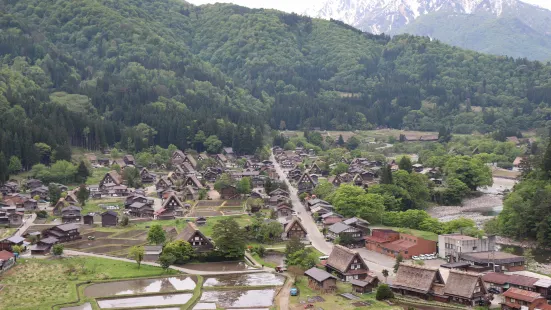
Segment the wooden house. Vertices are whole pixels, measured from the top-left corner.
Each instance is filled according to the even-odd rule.
[[[344,224],[354,227],[362,231],[364,235],[368,235],[370,233],[369,222],[360,218],[355,217],[351,218],[350,218],[343,221]]]
[[[176,240],[181,240],[189,242],[193,248],[197,252],[206,252],[214,250],[214,245],[211,240],[206,237],[197,227],[194,222],[188,222],[187,225],[181,233],[177,236]]]
[[[157,262],[162,252],[163,246],[161,245],[145,245],[144,248],[144,256],[143,261]]]
[[[0,271],[5,271],[9,269],[15,264],[16,260],[15,255],[12,253],[4,250],[0,250]]]
[[[333,186],[338,187],[342,184],[345,183],[341,178],[339,175],[335,175],[337,176],[332,176],[327,179],[329,183],[333,184]]]
[[[341,281],[349,282],[354,279],[359,280],[363,280],[367,278],[369,270],[368,266],[358,252],[352,250],[340,245],[335,245],[326,263],[326,270],[332,273],[334,272]]]
[[[23,246],[24,242],[25,239],[23,237],[14,235],[14,236],[0,240],[0,250],[6,250],[12,252],[13,252],[12,247],[15,246]]]
[[[200,189],[204,188],[204,187],[194,174],[190,176],[188,176],[184,182],[183,186],[191,186],[195,188],[196,189]]]
[[[328,227],[328,231],[327,235],[330,239],[334,240],[338,238],[342,241],[346,240],[348,244],[358,246],[364,246],[365,241],[364,240],[364,235],[362,231],[354,227],[347,225],[342,222],[338,222]]]
[[[188,162],[187,163],[191,164],[191,166],[195,169],[197,165],[197,163],[195,159],[190,154],[186,154],[184,158],[183,163],[184,163]]]
[[[542,308],[547,306],[547,300],[537,292],[532,292],[512,287],[507,290],[503,295],[501,306],[501,310],[516,310],[525,309],[529,310],[542,309],[550,309],[548,308]]]
[[[377,287],[379,283],[378,277],[376,276],[369,276],[369,275],[363,280],[356,280],[354,279],[350,281],[350,282],[352,286],[352,291],[355,293],[361,293],[359,294],[369,293],[373,291],[373,289]]]
[[[147,168],[143,168],[142,170],[141,168],[140,174],[141,180],[143,184],[150,183],[154,183],[157,176],[149,172]]]
[[[313,189],[315,188],[317,184],[308,173],[304,173],[300,178],[297,183],[298,191],[299,194],[304,193],[312,193]]]
[[[28,179],[25,184],[26,188],[31,190],[35,188],[43,186],[42,182],[40,180],[34,179]]]
[[[172,165],[179,165],[183,163],[186,157],[185,153],[180,150],[176,150],[172,155],[171,160]]]
[[[144,218],[153,218],[154,216],[154,211],[153,207],[151,203],[145,203],[137,201],[135,202],[134,202],[128,206],[129,212],[130,215],[135,217]]]
[[[207,218],[203,217],[198,217],[195,222],[197,224],[195,225],[201,226],[205,225],[207,222]]]
[[[290,197],[290,193],[280,188],[278,188],[272,191],[268,194],[270,197],[275,196],[281,196]]]
[[[181,217],[184,215],[185,211],[184,207],[182,203],[175,194],[171,194],[163,203],[161,209],[155,211],[155,217],[160,220],[164,220],[173,219],[177,216]]]
[[[157,190],[163,189],[161,190],[166,190],[171,188],[173,183],[167,178],[163,177],[162,177],[158,179],[155,186]]]
[[[73,223],[80,222],[81,220],[81,213],[82,209],[80,207],[72,205],[69,205],[61,210],[61,215],[63,224],[64,223]]]
[[[462,304],[471,307],[478,306],[482,304],[486,304],[486,295],[488,294],[487,289],[481,274],[465,272],[451,269],[448,276],[444,291],[444,295],[449,298],[449,301]]]
[[[284,203],[282,203],[278,205],[275,210],[277,214],[277,217],[287,217],[292,215],[293,211],[292,207],[290,204]]]
[[[79,239],[81,239],[80,233],[78,228],[78,224],[70,223],[68,224],[63,224],[52,227],[43,231],[42,234],[45,237],[53,237],[57,238],[61,242],[67,242]]]
[[[199,198],[199,191],[192,186],[188,186],[185,186],[182,191],[182,196],[184,200],[198,200]]]
[[[31,197],[36,197],[37,195],[40,199],[41,200],[47,200],[49,197],[49,191],[47,187],[45,186],[39,186],[41,187],[37,187],[31,190],[30,195],[31,193]]]
[[[314,267],[304,272],[304,274],[308,279],[308,286],[312,289],[317,290],[321,290],[321,292],[325,294],[328,293],[332,293],[336,291],[337,287],[337,278],[324,270]]]
[[[110,210],[105,212],[104,211],[101,215],[101,217],[102,227],[118,226],[117,225],[119,220],[118,213]]]
[[[311,174],[322,175],[322,171],[320,167],[316,164],[318,163],[314,163],[311,168],[310,167],[309,174]]]
[[[448,298],[444,296],[445,285],[444,280],[438,268],[432,268],[416,265],[412,265],[401,263],[391,287],[395,294],[411,296],[427,300],[437,299],[435,300],[446,302]]]
[[[83,219],[83,223],[86,225],[93,225],[94,223],[94,214],[92,213],[88,213],[82,217]]]
[[[108,172],[107,172],[100,182],[99,185],[100,189],[106,188],[108,184],[121,185],[123,180],[122,178],[117,171],[113,170]]]
[[[343,216],[339,214],[332,212],[328,212],[330,213],[326,213],[320,216],[320,220],[324,227],[329,227],[336,223],[342,222],[343,220]]]
[[[61,216],[61,210],[69,205],[69,203],[65,201],[65,198],[61,197],[55,205],[52,211],[54,216]]]
[[[305,239],[307,235],[306,229],[305,229],[300,220],[300,219],[295,217],[289,222],[284,225],[284,231],[283,235],[284,239],[289,239],[294,238]]]
[[[133,155],[130,155],[128,154],[123,157],[123,161],[124,161],[126,165],[131,165],[135,166],[135,160]]]
[[[224,200],[231,199],[235,199],[239,197],[240,195],[236,187],[231,185],[227,185],[220,190],[220,198]]]
[[[58,238],[52,236],[48,236],[39,240],[36,244],[31,246],[30,248],[32,256],[33,255],[43,255],[49,253],[52,246],[60,242]]]

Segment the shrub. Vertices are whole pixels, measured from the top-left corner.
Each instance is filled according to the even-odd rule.
[[[382,284],[378,286],[376,294],[376,299],[379,300],[384,300],[389,299],[394,297],[394,295],[390,288],[387,284]]]
[[[60,244],[55,244],[52,249],[52,253],[57,256],[58,256],[62,255],[64,250],[64,246]]]

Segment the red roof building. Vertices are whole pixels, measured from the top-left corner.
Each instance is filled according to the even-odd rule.
[[[538,305],[547,304],[546,299],[538,293],[524,290],[516,288],[509,288],[503,295],[503,301],[501,304],[502,310],[522,309],[520,308],[526,307],[530,310],[536,309]]]
[[[409,259],[413,256],[416,256],[422,254],[431,254],[436,252],[436,242],[418,237],[386,229],[372,229],[372,235],[365,237],[366,247],[369,250],[384,254],[388,256],[395,257],[400,253],[404,259]]]

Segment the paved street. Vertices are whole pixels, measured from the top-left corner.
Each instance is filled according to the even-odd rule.
[[[25,215],[24,222],[22,226],[18,229],[14,235],[15,236],[22,236],[27,230],[32,224],[33,226],[34,221],[36,218],[36,213],[33,213],[29,216]]]
[[[319,230],[312,216],[308,214],[303,204],[301,203],[296,190],[290,183],[286,174],[275,159],[273,152],[270,159],[274,164],[274,166],[281,180],[284,180],[289,188],[291,201],[293,205],[293,209],[297,212],[300,219],[308,234],[308,237],[314,247],[319,251],[327,255],[331,253],[333,247],[332,243],[326,241],[323,235]],[[391,274],[388,278],[389,282],[391,282],[393,275],[392,270],[394,263],[394,259],[378,253],[370,251],[364,248],[355,249],[364,259],[371,271],[379,277],[379,279],[384,280],[381,271],[386,268]]]

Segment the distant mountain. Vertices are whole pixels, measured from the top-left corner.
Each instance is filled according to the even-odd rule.
[[[393,34],[407,33],[431,37],[456,46],[499,55],[505,55],[546,61],[551,58],[551,11],[516,0],[328,0],[319,6],[307,11],[307,15],[328,19],[337,19],[366,31],[378,34],[382,33]]]

